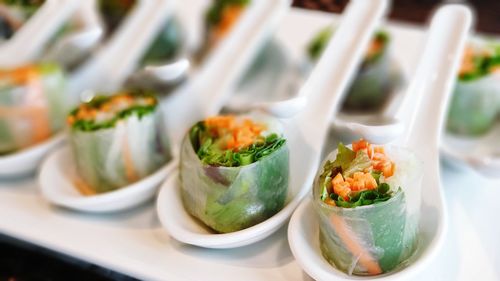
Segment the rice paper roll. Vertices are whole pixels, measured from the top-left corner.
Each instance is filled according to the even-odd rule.
[[[82,104],[69,115],[68,120],[70,127],[69,138],[78,173],[81,179],[80,184],[83,190],[89,190],[96,193],[101,193],[115,190],[137,181],[149,175],[166,163],[169,158],[169,153],[166,141],[161,133],[161,115],[156,98],[150,94],[142,93],[131,93],[126,92],[111,96],[99,96],[87,103]]]
[[[57,65],[45,63],[46,64],[31,65],[9,70],[0,70],[0,154],[4,154],[32,146],[45,140],[61,129],[64,123],[64,116],[67,112],[67,97],[64,96],[65,78],[63,72]]]
[[[205,29],[204,42],[199,51],[197,58],[198,61],[202,61],[212,48],[213,48],[221,41],[222,41],[231,30],[249,5],[251,4],[251,0],[212,0],[210,5],[207,10],[205,16]]]
[[[315,209],[318,216],[320,233],[319,238],[322,255],[331,264],[349,275],[376,275],[388,272],[404,265],[418,247],[418,231],[422,174],[421,164],[413,153],[403,148],[395,147],[385,148],[375,147],[362,140],[353,144],[352,149],[340,144],[337,150],[328,155],[315,180],[313,191]]]
[[[384,31],[377,31],[374,36],[361,66],[354,79],[351,83],[342,106],[342,109],[346,111],[373,111],[378,110],[385,106],[395,88],[399,86],[400,82],[400,74],[395,72],[391,66],[390,53],[389,51],[390,37],[388,33]],[[332,28],[326,28],[320,31],[308,46],[308,52],[309,58],[313,61],[318,60],[334,32]]]
[[[277,123],[269,119],[227,116],[218,116],[201,121],[191,128],[189,133],[183,141],[181,149],[180,175],[182,196],[185,207],[189,213],[217,232],[226,233],[241,230],[257,224],[269,218],[281,210],[284,206],[288,191],[289,167],[289,151],[285,140]]]
[[[474,42],[466,48],[461,67],[455,87],[449,111],[447,128],[450,132],[463,135],[479,135],[487,133],[494,125],[500,109],[500,45]]]

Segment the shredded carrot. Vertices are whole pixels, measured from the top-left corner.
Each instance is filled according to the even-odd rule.
[[[261,132],[265,130],[265,126],[261,124],[256,123],[249,119],[245,119],[241,121],[237,120],[235,116],[231,115],[224,115],[207,118],[205,124],[210,132],[216,137],[221,140],[221,149],[228,149],[236,151],[249,146],[261,138]]]
[[[334,213],[329,217],[333,228],[340,238],[349,252],[355,257],[359,258],[358,262],[361,266],[365,268],[370,275],[374,275],[381,274],[382,270],[379,265],[376,259],[366,250],[364,248],[361,242],[357,238],[356,234],[350,229],[343,218]]]
[[[221,15],[221,19],[218,25],[213,27],[212,28],[209,43],[211,46],[223,39],[232,28],[239,18],[243,12],[245,8],[244,6],[240,6],[232,5],[234,6],[229,6],[224,9]]]
[[[131,153],[130,148],[128,141],[128,139],[125,135],[125,137],[122,144],[123,154],[123,158],[127,180],[130,182],[135,182],[139,177],[135,169],[134,164]]]

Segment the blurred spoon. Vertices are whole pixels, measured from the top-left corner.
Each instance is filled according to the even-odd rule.
[[[256,110],[257,111],[261,111],[271,115],[275,117],[284,119],[294,117],[303,110],[306,106],[308,101],[306,97],[302,96],[298,96],[292,98],[280,101],[270,102],[261,102],[249,104],[244,104],[236,105],[231,107],[231,111],[240,112],[244,112]]]
[[[333,122],[337,126],[346,128],[354,133],[354,134],[359,135],[370,142],[382,144],[394,140],[404,132],[404,125],[400,119],[385,115],[380,116],[366,115],[358,115],[354,116],[350,116],[348,119],[338,118]]]

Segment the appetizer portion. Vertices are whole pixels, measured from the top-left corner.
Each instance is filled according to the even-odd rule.
[[[206,16],[206,43],[209,47],[209,48],[215,45],[226,36],[235,24],[251,1],[252,0],[213,0],[211,7],[208,10]]]
[[[281,210],[284,206],[288,191],[289,167],[289,153],[285,138],[281,135],[278,124],[274,121],[260,117],[237,117],[229,115],[211,117],[199,122],[192,127],[183,142],[181,150],[180,175],[182,196],[185,208],[195,217],[217,232],[224,233],[238,231],[255,225],[269,218]]]
[[[46,0],[0,0],[0,43],[5,40],[10,39],[15,33],[43,4]]]
[[[198,62],[201,62],[214,47],[230,32],[245,10],[251,2],[251,0],[212,0],[212,3],[207,10],[205,16],[205,35],[204,42],[201,46],[197,55]]]
[[[67,122],[70,128],[69,139],[75,160],[78,173],[81,179],[77,184],[84,193],[101,193],[115,190],[137,181],[153,173],[169,159],[169,154],[166,142],[161,133],[161,118],[157,99],[149,93],[122,92],[112,96],[97,96],[90,101],[82,104],[72,111],[67,118]]]
[[[67,112],[66,98],[64,94],[64,83],[65,79],[62,71],[58,66],[51,64],[40,64],[26,66],[10,70],[0,70],[0,154],[7,154],[39,143],[47,139],[63,127],[64,116]]]
[[[500,44],[481,42],[471,42],[466,49],[463,58],[450,107],[447,126],[448,130],[453,133],[465,135],[480,135],[488,132],[493,126],[500,110]]]
[[[340,143],[337,150],[328,156],[317,176],[313,190],[314,204],[320,223],[320,248],[325,259],[331,264],[350,275],[376,275],[390,271],[397,267],[402,266],[416,250],[418,239],[417,235],[418,229],[422,173],[417,159],[412,153],[402,148],[375,146],[362,139],[353,143],[351,149]]]
[[[395,88],[399,86],[400,82],[400,74],[395,72],[390,66],[389,51],[390,37],[386,31],[377,31],[366,54],[363,62],[354,79],[351,84],[342,106],[344,111],[376,111],[383,107],[388,101]],[[316,35],[310,43],[308,47],[308,55],[310,60],[317,61],[326,47],[334,31],[332,28],[325,28]]]
[[[173,58],[180,50],[182,38],[180,26],[176,19],[169,19],[164,24],[148,48],[141,59],[141,65],[155,64],[166,61]],[[101,15],[106,26],[108,37],[112,34],[130,13],[140,3],[135,0],[99,0],[99,7]]]

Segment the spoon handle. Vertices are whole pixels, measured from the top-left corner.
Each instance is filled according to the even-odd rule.
[[[411,148],[423,159],[433,159],[425,156],[433,157],[437,156],[437,148],[444,121],[446,111],[460,62],[468,32],[471,26],[472,16],[470,11],[466,6],[453,4],[444,6],[437,11],[432,20],[428,37],[425,48],[414,78],[411,82],[406,94],[410,96],[402,106],[399,113],[399,117],[406,122],[406,132],[395,142]]]
[[[11,39],[1,44],[0,49],[0,65],[3,67],[15,67],[32,62],[39,56],[43,47],[52,37],[56,33],[58,28],[71,16],[78,6],[78,1],[72,0],[63,1],[55,0],[45,2],[39,10]]]
[[[108,92],[116,91],[135,68],[137,63],[144,51],[154,38],[155,35],[162,26],[168,16],[172,13],[174,6],[173,0],[163,0],[157,1],[143,0],[132,10],[131,14],[113,36],[108,44],[98,52],[97,56],[82,67],[72,78],[70,82],[70,93],[76,100],[80,99],[79,94],[85,90],[96,90]]]
[[[315,150],[321,151],[330,123],[331,117],[338,109],[346,88],[357,67],[360,63],[374,32],[377,23],[387,11],[389,0],[372,0],[368,1],[356,0],[351,2],[344,13],[340,25],[331,39],[321,57],[301,91],[298,95],[307,97],[308,101],[307,108],[296,117],[299,128]],[[311,120],[316,120],[312,127]]]

